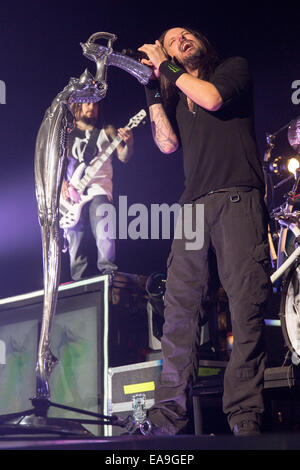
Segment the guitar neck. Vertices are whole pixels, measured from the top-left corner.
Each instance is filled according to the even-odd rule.
[[[99,169],[100,169],[104,162],[108,160],[117,147],[123,140],[118,136],[116,136],[109,146],[106,149],[91,165],[87,167],[86,173],[80,181],[76,189],[82,193],[86,188],[89,183],[96,174]]]

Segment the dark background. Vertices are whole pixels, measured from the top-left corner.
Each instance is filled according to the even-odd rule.
[[[44,2],[8,2],[1,4],[0,10],[0,79],[6,83],[6,104],[0,105],[1,136],[0,141],[1,174],[0,197],[0,299],[42,288],[42,252],[35,196],[33,171],[35,139],[45,111],[55,96],[67,83],[72,75],[77,77],[87,68],[94,74],[94,64],[83,57],[79,43],[84,42],[96,31],[115,33],[119,38],[114,44],[114,50],[120,51],[124,48],[137,48],[145,42],[152,42],[167,28],[177,26],[191,26],[203,32],[223,56],[242,55],[249,60],[255,80],[256,127],[258,142],[262,157],[265,149],[265,132],[275,131],[300,114],[300,106],[292,103],[292,81],[300,80],[299,59],[299,30],[298,11],[290,5],[280,6],[274,3],[192,2],[147,2],[102,1]],[[115,196],[128,195],[128,206],[134,202],[145,203],[149,209],[151,203],[172,203],[177,201],[183,189],[182,157],[180,151],[172,155],[164,155],[154,146],[149,123],[135,130],[135,151],[132,160],[125,166],[118,162],[114,164],[114,182]],[[145,106],[144,89],[137,80],[121,69],[110,67],[108,71],[108,93],[103,103],[106,119],[117,127],[124,126],[132,115]],[[149,274],[155,271],[163,271],[170,246],[170,240],[117,240],[117,264],[122,272]],[[285,131],[277,139],[275,152],[292,154]],[[68,256],[63,254],[61,282],[69,281]]]

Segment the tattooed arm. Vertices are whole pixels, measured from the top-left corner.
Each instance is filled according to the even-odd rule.
[[[154,140],[161,152],[168,154],[176,151],[179,145],[177,137],[167,116],[163,107],[160,103],[150,105],[149,110],[151,123],[152,133]]]
[[[179,142],[176,134],[161,102],[155,102],[150,105],[147,99],[147,103],[149,107],[149,111],[151,123],[152,133],[154,140],[158,147],[162,152],[167,154],[175,152],[179,146]],[[149,59],[143,59],[140,61],[153,69],[153,80],[158,79],[159,75],[159,71],[157,67],[155,67],[154,62]],[[144,52],[149,56],[151,55],[148,51],[149,46],[145,45],[137,50]],[[162,54],[164,59],[166,59],[165,55],[160,48],[159,52]]]

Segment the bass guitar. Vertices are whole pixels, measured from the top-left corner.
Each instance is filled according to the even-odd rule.
[[[60,205],[59,209],[60,215],[60,227],[65,230],[71,228],[77,224],[79,220],[83,206],[88,202],[93,199],[94,194],[89,194],[88,187],[89,184],[95,176],[103,164],[108,160],[122,140],[119,136],[116,136],[104,152],[99,156],[93,159],[91,163],[87,165],[83,162],[77,167],[72,176],[70,183],[76,190],[79,196],[78,202],[74,202],[70,199],[64,199],[61,195],[60,200]],[[146,112],[143,108],[139,113],[132,117],[126,127],[129,130],[137,127],[146,119]]]

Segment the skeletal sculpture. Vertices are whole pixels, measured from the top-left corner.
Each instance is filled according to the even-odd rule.
[[[151,69],[132,58],[113,51],[112,46],[117,37],[109,33],[100,32],[92,35],[86,43],[81,43],[84,56],[96,62],[96,72],[95,77],[87,70],[78,78],[71,78],[67,86],[55,98],[45,114],[36,139],[35,158],[35,184],[38,209],[38,216],[41,229],[44,285],[44,293],[42,323],[36,369],[36,398],[50,399],[49,377],[58,360],[51,352],[50,348],[51,328],[56,309],[61,265],[61,251],[59,231],[59,203],[61,187],[65,165],[68,142],[68,136],[74,126],[74,117],[70,110],[70,103],[97,102],[106,97],[107,85],[107,66],[113,65],[123,69],[138,79],[141,84],[146,85],[152,73]],[[107,46],[97,44],[96,40],[101,38],[107,40]]]

